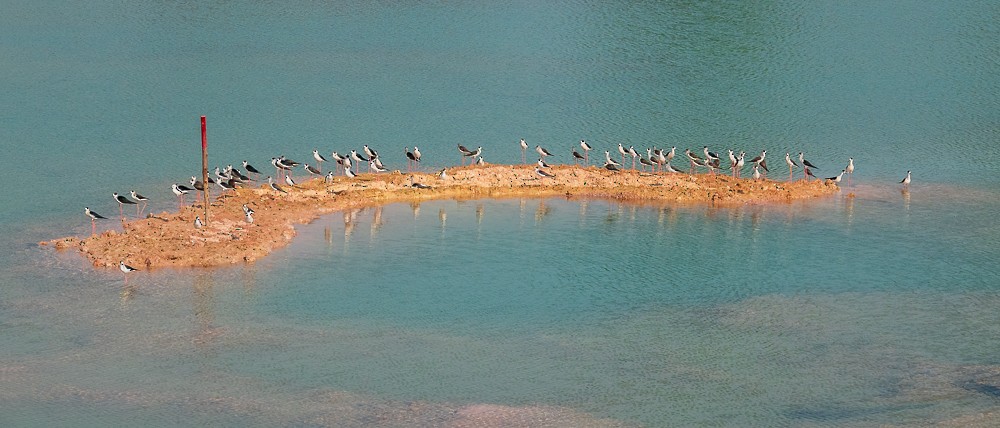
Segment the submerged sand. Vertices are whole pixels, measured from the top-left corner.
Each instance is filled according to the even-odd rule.
[[[306,181],[294,187],[282,186],[288,193],[275,192],[266,185],[235,189],[215,198],[210,204],[208,224],[200,229],[194,227],[195,216],[205,213],[202,205],[186,206],[175,213],[165,212],[123,223],[123,232],[107,231],[87,238],[67,237],[41,243],[60,249],[76,249],[89,258],[96,267],[114,267],[121,261],[141,269],[164,267],[206,267],[252,262],[289,243],[295,235],[294,225],[307,223],[322,215],[341,210],[398,202],[443,199],[466,199],[528,197],[596,198],[638,202],[653,201],[692,204],[734,205],[787,202],[829,195],[839,190],[834,183],[814,180],[782,182],[768,180],[738,179],[722,175],[657,174],[634,171],[616,172],[597,167],[555,166],[549,170],[556,177],[540,177],[532,165],[488,165],[448,168],[446,180],[436,174],[406,173],[362,174],[355,178],[337,177],[330,184],[319,178]],[[247,223],[242,208],[244,203],[255,211],[253,224]],[[419,183],[432,188],[415,188],[412,183]]]

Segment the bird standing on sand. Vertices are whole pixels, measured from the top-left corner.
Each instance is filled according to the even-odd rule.
[[[638,152],[634,149],[634,146],[629,146],[627,153],[631,156],[633,161],[632,164],[632,171],[633,169],[634,171],[635,167],[636,160],[639,156]]]
[[[589,153],[592,149],[592,148],[585,140],[581,140],[580,142],[580,146],[583,151],[585,163],[589,164]]]
[[[448,179],[449,178],[447,174],[446,169],[442,168],[444,169],[441,169],[438,175],[439,179],[444,180]]]
[[[295,181],[294,181],[290,175],[285,175],[285,183],[289,186],[295,187],[296,185]]]
[[[92,235],[96,233],[96,219],[105,219],[107,218],[89,209],[89,207],[85,207],[85,214],[91,219],[92,225]]]
[[[252,211],[246,211],[245,214],[245,219],[247,223],[252,224],[254,221],[253,214],[255,213]]]
[[[369,162],[369,159],[364,157],[359,154],[358,154],[356,150],[352,149],[349,156],[353,161],[358,163],[360,169],[360,163],[363,162]]]
[[[786,152],[785,159],[786,164],[788,165],[789,171],[789,180],[790,182],[793,178],[793,168],[799,166],[794,160],[790,158],[790,153]]]
[[[730,162],[730,168],[732,172],[732,177],[737,178],[737,172],[738,159],[733,150],[727,149]]]
[[[289,193],[286,191],[276,184],[271,176],[267,177],[268,184],[271,189],[281,193]]]
[[[311,166],[308,164],[304,164],[304,169],[309,173],[315,175],[322,175],[322,172],[316,168]]]
[[[766,162],[766,150],[762,150],[761,155],[757,156],[750,160],[750,163],[753,164],[760,169],[761,168],[768,172],[765,162]]]
[[[541,168],[547,168],[551,167],[543,160],[545,159],[540,157],[536,165]]]
[[[820,169],[812,164],[812,163],[805,159],[803,154],[801,151],[798,156],[799,162],[804,170],[804,178],[811,176],[816,177],[810,173],[810,169]]]
[[[321,155],[318,151],[319,150],[314,149],[313,152],[313,156],[314,158],[317,162],[318,169],[321,173],[322,168],[322,164],[323,162],[327,162],[327,159]]]
[[[612,159],[610,155],[610,152],[606,150],[605,152],[606,154],[606,158],[605,167],[606,169],[608,165],[616,166],[614,167],[618,167],[621,165],[620,164]]]
[[[142,203],[141,210],[137,203],[137,217],[141,216],[141,211],[145,211],[144,210],[148,202],[148,198],[145,197],[140,194],[137,194],[134,190],[130,190],[130,194],[132,198]]]
[[[555,174],[550,173],[540,168],[535,167],[535,170],[536,174],[541,175],[539,176],[551,178],[555,177]]]
[[[182,186],[176,183],[174,183],[171,187],[173,193],[178,197],[178,201],[179,205],[184,205],[184,199],[185,195],[191,191],[192,189],[185,187],[187,186]]]
[[[696,172],[695,169],[696,166],[706,166],[704,161],[696,154],[692,152],[688,149],[685,149],[685,155],[689,158],[690,164],[690,174],[694,174]]]
[[[194,227],[197,229],[201,229],[204,225],[204,223],[200,218],[200,216],[196,216],[194,223]]]
[[[119,203],[120,207],[120,215],[124,220],[123,207],[124,204],[137,204],[136,202],[129,199],[115,192],[113,194],[114,199]]]
[[[741,151],[739,155],[737,157],[737,161],[735,174],[736,178],[741,178],[742,170],[742,169],[745,165],[745,152]]]
[[[389,170],[385,168],[384,168],[378,160],[378,158],[373,158],[370,162],[370,169],[376,172],[377,173],[386,172]]]
[[[413,152],[411,152],[408,147],[404,147],[404,152],[407,159],[407,166],[408,164],[407,170],[408,172],[412,170],[412,164],[416,161],[416,157]]]

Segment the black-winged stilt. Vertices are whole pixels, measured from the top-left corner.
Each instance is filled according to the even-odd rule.
[[[306,164],[305,163],[304,168],[308,173],[315,175],[322,175],[322,172],[316,168],[309,165],[310,164]]]
[[[809,173],[809,169],[820,169],[816,167],[810,162],[804,158],[803,151],[798,154],[799,162],[804,170],[804,178],[811,176],[815,177],[814,175]]]
[[[539,145],[536,145],[536,151],[539,155],[540,157],[544,158],[548,156],[552,156],[552,154],[547,150],[543,148]]]
[[[261,172],[251,165],[245,160],[244,161],[243,159],[242,164],[245,170],[249,173],[255,174],[259,176],[260,173]]]
[[[89,207],[85,207],[85,214],[91,219],[92,225],[92,235],[96,233],[96,219],[105,219],[107,218],[89,209]]]
[[[139,270],[135,268],[124,263],[123,259],[119,264],[119,268],[123,275],[124,282],[127,284],[127,274],[133,272],[137,271]]]
[[[144,211],[149,199],[140,194],[137,194],[134,190],[130,190],[131,197],[137,201],[142,202],[142,206],[140,211],[139,205],[137,203],[137,217],[141,216],[141,211]]]
[[[138,204],[134,201],[130,200],[124,196],[120,195],[114,191],[113,196],[117,203],[119,203],[120,209],[120,215],[124,220],[123,207],[124,204]]]
[[[359,169],[362,162],[366,163],[370,161],[370,159],[360,155],[356,150],[352,149],[350,153],[350,158],[359,165]]]
[[[409,150],[408,146],[404,148],[405,155],[407,159],[407,170],[408,172],[412,170],[412,164],[417,161],[416,160],[416,156]]]
[[[271,189],[281,193],[289,193],[283,189],[275,183],[273,178],[270,176],[267,177],[268,185]]]
[[[477,165],[480,165],[481,159],[479,159],[481,155],[482,149],[480,145],[476,150],[468,152],[468,153],[464,156],[469,157],[475,161]]]
[[[706,166],[705,162],[696,154],[692,152],[688,149],[685,149],[684,153],[688,158],[690,162],[690,169],[689,173],[692,174],[696,173],[695,166]]]
[[[536,167],[535,170],[536,174],[537,174],[542,177],[552,178],[555,177],[555,174],[550,173],[540,168]]]
[[[903,186],[904,188],[908,188],[911,182],[911,171],[907,171],[906,176],[899,182],[904,185]]]
[[[193,224],[196,229],[200,229],[204,226],[204,222],[200,219],[200,216],[196,216],[196,217]]]
[[[605,154],[606,152],[606,157],[605,167],[606,169],[608,165],[616,166],[614,167],[620,167],[620,164],[612,159],[610,155],[610,151],[605,150]],[[617,170],[619,169],[615,169],[613,170]]]
[[[178,201],[179,205],[184,205],[184,196],[191,191],[191,189],[181,185],[174,183],[171,187],[172,192],[178,197]]]
[[[327,159],[318,152],[318,150],[314,149],[313,152],[313,157],[317,162],[318,171],[322,172],[322,163],[327,162]]]
[[[766,166],[766,150],[762,150],[761,154],[757,156],[750,160],[750,163],[758,167],[758,169],[762,169],[766,172],[770,171]]]
[[[841,171],[841,173],[836,176],[826,178],[827,181],[831,181],[835,183],[840,183],[843,176],[846,172],[846,169]]]
[[[786,152],[785,159],[786,164],[788,165],[789,171],[789,180],[790,182],[793,178],[793,168],[799,166],[794,160],[790,158],[790,153]]]
[[[849,157],[849,162],[845,170],[848,176],[848,186],[851,186],[853,173],[855,168],[854,163],[853,157]]]
[[[519,145],[521,149],[522,155],[522,163],[526,163],[526,150],[528,147],[527,143],[526,143],[525,139],[521,138],[519,142]]]
[[[372,158],[370,162],[370,170],[372,170],[377,173],[387,172],[389,170],[385,168],[384,168],[378,160],[377,156],[376,158]]]
[[[581,148],[584,152],[584,156],[585,164],[586,162],[589,166],[589,153],[592,149],[592,148],[585,140],[581,140],[580,142],[580,146]]]
[[[631,156],[633,161],[632,164],[632,168],[630,169],[634,170],[636,161],[639,156],[638,152],[635,150],[634,146],[629,146],[627,153]]]

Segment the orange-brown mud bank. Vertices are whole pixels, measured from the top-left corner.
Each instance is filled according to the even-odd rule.
[[[785,182],[733,178],[719,175],[656,174],[633,171],[614,172],[595,167],[559,166],[550,169],[556,177],[540,177],[533,166],[488,165],[484,166],[448,168],[445,180],[436,174],[416,173],[363,174],[355,178],[337,177],[331,184],[315,178],[294,187],[282,186],[288,193],[277,192],[266,186],[230,190],[210,204],[208,224],[197,230],[193,220],[205,210],[200,206],[186,206],[176,213],[165,212],[124,223],[122,232],[108,231],[86,238],[67,237],[40,243],[60,249],[77,249],[98,266],[113,267],[121,260],[138,268],[216,266],[253,261],[288,243],[295,235],[294,227],[335,211],[402,201],[523,197],[549,197],[600,198],[627,201],[659,201],[693,204],[735,205],[782,202],[825,196],[837,191],[836,185],[817,180]],[[242,207],[244,203],[255,211],[253,224],[247,222]],[[415,188],[411,183],[420,183],[431,188]]]

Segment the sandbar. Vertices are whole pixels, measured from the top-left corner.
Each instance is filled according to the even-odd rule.
[[[593,166],[555,165],[549,170],[555,177],[541,177],[530,165],[486,165],[447,168],[445,180],[436,173],[401,173],[361,174],[353,178],[339,176],[329,183],[321,178],[308,179],[294,187],[282,186],[289,193],[281,193],[259,184],[227,191],[210,202],[208,224],[198,230],[194,226],[195,215],[203,215],[205,209],[199,204],[183,206],[175,213],[164,212],[122,223],[122,232],[110,230],[85,238],[67,237],[39,243],[59,249],[76,249],[91,261],[95,267],[116,267],[120,260],[141,269],[168,267],[210,267],[252,262],[289,243],[295,235],[295,225],[307,223],[332,212],[398,202],[450,199],[457,200],[524,197],[537,198],[555,197],[643,202],[659,201],[679,204],[709,204],[720,206],[787,202],[830,195],[838,191],[837,184],[822,180],[775,181],[734,178],[726,175],[649,173],[632,170],[612,171]],[[243,203],[255,210],[254,223],[247,223],[242,208]],[[416,188],[414,182],[431,188]]]

